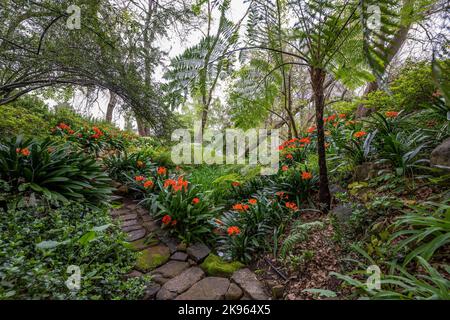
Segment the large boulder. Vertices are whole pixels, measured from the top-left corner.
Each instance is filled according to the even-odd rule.
[[[446,167],[446,169],[450,170],[450,138],[448,138],[445,140],[433,150],[431,154],[430,161],[431,165],[439,167]]]

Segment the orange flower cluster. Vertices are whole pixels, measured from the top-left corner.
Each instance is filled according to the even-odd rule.
[[[290,168],[286,165],[283,165],[281,169],[283,170],[281,171],[286,171]]]
[[[336,120],[336,116],[335,114],[330,116],[329,116],[325,118],[324,119],[324,123],[331,122]]]
[[[316,129],[316,128],[317,127],[313,126],[307,129],[307,133],[312,133],[317,130]]]
[[[194,199],[193,197],[192,204],[194,204],[194,205],[199,203],[200,201],[200,199],[196,197]]]
[[[146,179],[145,178],[144,176],[135,176],[135,178],[134,178],[136,182],[140,182]]]
[[[172,220],[172,217],[168,215],[165,215],[162,219],[162,223],[165,225],[169,225],[169,224],[173,226],[175,226],[177,224],[177,220],[175,219]]]
[[[292,160],[293,158],[292,154],[287,154],[286,157],[286,159]]]
[[[389,118],[396,118],[399,114],[399,112],[393,111],[387,111],[386,113],[385,111],[385,116]]]
[[[239,203],[236,204],[231,207],[233,208],[231,209],[242,212],[248,210],[249,208],[249,206],[245,204]]]
[[[286,202],[286,207],[294,211],[297,211],[298,209],[298,207],[296,203],[292,202]]]
[[[307,144],[311,143],[311,141],[310,137],[307,137],[299,139],[297,138],[293,138],[282,143],[278,148],[278,150],[282,151],[283,150],[286,148],[291,148],[304,147],[306,143]],[[300,145],[297,144],[299,143]]]
[[[311,139],[308,137],[306,137],[299,140],[299,142],[303,144],[307,144],[311,143]]]
[[[281,198],[279,199],[287,199],[290,197],[286,194],[284,194],[286,193],[282,191],[278,191],[277,193],[276,191],[276,195],[279,197]]]
[[[17,155],[18,154],[20,154],[24,156],[29,156],[30,154],[30,152],[28,148],[22,148],[24,149],[18,148],[16,150]]]
[[[93,127],[92,130],[96,133],[90,136],[92,137],[90,138],[97,139],[104,135],[104,133],[97,127]]]
[[[339,118],[341,119],[345,119],[346,118],[346,114],[345,113],[341,113],[340,115],[339,113]]]
[[[74,129],[73,131],[70,126],[62,122],[58,126],[57,124],[57,128],[61,129],[61,130],[65,131],[70,134],[73,134],[74,133]]]
[[[158,167],[157,172],[158,175],[165,175],[167,173],[167,169],[164,167]]]
[[[257,203],[257,200],[253,198],[252,198],[248,200],[249,204],[254,205]]]
[[[241,185],[239,182],[234,181],[233,183],[232,181],[232,186],[235,187],[237,187]]]
[[[359,138],[365,136],[367,133],[364,131],[357,131],[359,132],[355,132],[353,136],[356,138]]]
[[[155,185],[154,184],[151,180],[147,180],[144,184],[144,186],[143,184],[144,188],[151,188]]]
[[[228,235],[231,236],[235,235],[239,235],[241,231],[240,231],[239,227],[235,226],[230,226],[227,230]]]
[[[168,179],[164,181],[164,188],[169,188],[167,187],[172,186],[172,190],[176,192],[177,192],[183,189],[184,188],[185,193],[187,190],[188,185],[188,181],[183,179],[183,177],[179,177],[178,180]]]
[[[305,172],[307,171],[303,172],[302,172],[301,176],[303,180],[308,180],[312,179],[313,176],[312,175],[310,172]]]

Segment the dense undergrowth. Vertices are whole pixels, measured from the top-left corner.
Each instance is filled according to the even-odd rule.
[[[333,198],[333,208],[329,215],[322,215],[317,204],[318,176],[316,127],[307,125],[298,137],[288,137],[280,146],[280,171],[274,176],[259,176],[259,166],[229,165],[177,165],[172,163],[168,146],[152,139],[141,138],[92,119],[85,119],[67,110],[49,111],[35,100],[0,107],[4,116],[0,121],[2,136],[0,144],[0,298],[97,299],[140,298],[144,289],[143,279],[126,280],[124,276],[133,267],[135,255],[123,240],[123,235],[107,215],[113,200],[111,194],[115,187],[123,187],[130,197],[136,198],[171,235],[186,243],[205,242],[224,260],[241,262],[255,266],[264,274],[267,260],[280,272],[295,278],[287,284],[285,298],[335,296],[342,299],[364,298],[447,299],[450,286],[448,265],[450,234],[449,177],[447,169],[429,164],[430,152],[450,135],[446,107],[442,107],[443,100],[436,88],[423,73],[424,65],[409,66],[392,84],[393,95],[387,97],[381,90],[368,97],[365,104],[380,107],[367,118],[356,119],[353,115],[358,101],[340,103],[329,109],[325,117],[325,141]],[[80,265],[84,275],[82,290],[75,293],[63,286],[67,265]],[[317,272],[323,252],[333,247],[333,271],[322,276],[322,281],[308,283],[306,274]],[[366,283],[368,266],[375,266],[381,273],[381,288],[369,288]],[[422,81],[424,90],[411,97],[411,78]],[[329,286],[332,277],[338,282]],[[301,282],[308,287],[296,288]]]

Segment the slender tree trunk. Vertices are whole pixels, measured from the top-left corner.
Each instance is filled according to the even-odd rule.
[[[110,96],[109,102],[108,104],[106,114],[106,121],[110,123],[112,122],[113,114],[117,101],[117,96],[114,92],[110,91],[109,90]]]
[[[319,68],[311,67],[310,72],[311,79],[314,96],[315,109],[317,132],[318,140],[317,145],[319,172],[319,201],[322,212],[328,213],[331,203],[331,195],[329,189],[329,185],[326,160],[324,125],[323,118],[325,102],[324,99],[324,89],[325,71]]]
[[[142,121],[143,120],[140,120],[137,116],[136,119],[138,130],[138,134],[141,136],[146,136],[146,132],[145,127]]]

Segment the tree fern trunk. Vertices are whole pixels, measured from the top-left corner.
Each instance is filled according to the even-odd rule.
[[[325,213],[329,212],[331,201],[331,195],[329,189],[329,185],[326,160],[324,125],[323,119],[325,102],[324,95],[324,87],[325,73],[322,69],[311,67],[310,72],[311,80],[314,96],[315,111],[318,141],[317,142],[319,173],[319,180],[320,184],[319,189],[319,197],[320,209]]]
[[[114,92],[110,91],[110,97],[107,108],[106,115],[106,121],[109,123],[113,122],[112,121],[113,116],[113,112],[115,108],[117,101],[117,96]]]

